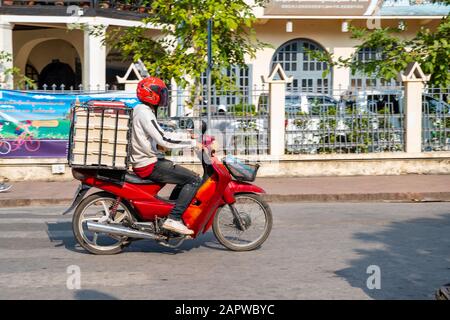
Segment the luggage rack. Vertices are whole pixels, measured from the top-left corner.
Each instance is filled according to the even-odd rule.
[[[77,169],[120,170],[127,171],[130,163],[129,158],[131,143],[131,131],[132,109],[122,102],[118,101],[106,101],[92,100],[80,105],[75,103],[71,108],[71,123],[68,150],[68,162],[70,167]]]

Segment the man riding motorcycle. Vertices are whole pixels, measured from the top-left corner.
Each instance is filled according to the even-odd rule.
[[[197,143],[192,135],[188,139],[188,135],[183,139],[175,138],[175,134],[166,132],[158,124],[156,116],[158,106],[168,106],[168,90],[164,82],[160,79],[153,77],[147,77],[140,81],[137,88],[137,97],[142,103],[135,107],[133,113],[133,125],[131,147],[131,163],[133,167],[133,171],[141,178],[147,178],[159,183],[176,184],[180,190],[176,203],[170,214],[162,226],[162,228],[184,235],[190,235],[194,232],[187,228],[181,217],[184,212],[188,207],[201,183],[201,178],[193,172],[183,167],[174,164],[172,161],[165,159],[163,154],[158,150],[158,146],[168,149],[184,147],[196,147]]]

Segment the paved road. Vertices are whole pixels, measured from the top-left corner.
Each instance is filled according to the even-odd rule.
[[[136,242],[122,254],[113,256],[95,256],[86,253],[75,244],[71,232],[70,217],[59,217],[60,207],[0,209],[0,299],[93,299],[126,299],[130,298],[195,299],[374,299],[397,298],[432,299],[435,288],[450,281],[450,203],[389,204],[385,203],[340,203],[314,204],[287,203],[272,205],[274,213],[274,229],[269,239],[261,249],[251,252],[237,253],[224,250],[215,240],[211,232],[194,241],[187,242],[178,250],[162,248],[148,241]],[[67,268],[72,265],[80,266],[81,274],[81,290],[68,290],[66,284],[68,275]],[[367,268],[372,265],[379,266],[381,274],[381,289],[368,290],[366,283],[368,277]]]

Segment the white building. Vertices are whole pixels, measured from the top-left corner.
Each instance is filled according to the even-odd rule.
[[[348,57],[354,52],[355,40],[350,38],[348,24],[370,28],[392,26],[407,26],[404,36],[412,36],[423,26],[432,28],[438,25],[440,19],[449,13],[449,7],[429,4],[422,0],[391,0],[387,1],[371,0],[356,0],[333,2],[274,0],[267,7],[258,9],[255,13],[258,19],[255,27],[258,38],[272,46],[259,52],[253,61],[248,61],[248,69],[239,71],[239,84],[251,87],[261,83],[261,76],[267,76],[275,63],[281,63],[287,74],[295,77],[291,87],[329,93],[334,89],[343,88],[350,86],[380,85],[384,84],[381,79],[367,79],[361,75],[352,76],[349,70],[337,67],[324,79],[321,74],[326,64],[311,60],[304,53],[305,48],[326,50],[336,56]],[[64,84],[66,88],[73,86],[76,90],[81,83],[83,88],[104,89],[106,84],[115,85],[115,75],[123,75],[131,61],[121,61],[120,56],[101,45],[101,39],[81,30],[71,30],[71,24],[104,25],[107,33],[109,28],[120,26],[125,27],[137,25],[143,16],[138,8],[124,7],[120,1],[101,2],[93,1],[79,1],[81,8],[73,5],[74,1],[47,2],[37,2],[25,0],[14,1],[0,0],[0,51],[11,53],[14,61],[4,63],[4,67],[10,65],[14,65],[31,78],[35,79],[40,87]],[[375,56],[376,52],[368,50],[359,55],[359,59],[369,59]],[[2,87],[13,87],[12,79],[3,79]],[[158,32],[157,28],[149,26],[149,36],[156,36]]]
[[[117,75],[123,75],[130,63],[129,61],[123,61],[119,55],[102,45],[101,38],[89,34],[89,32],[73,28],[79,24],[85,24],[89,26],[101,25],[106,27],[105,32],[114,27],[126,27],[138,25],[143,15],[135,11],[123,10],[118,6],[114,8],[102,8],[96,7],[96,1],[64,1],[56,2],[13,1],[1,0],[0,5],[0,51],[11,54],[13,58],[12,62],[3,61],[3,68],[13,66],[20,68],[21,72],[35,80],[41,89],[44,84],[50,87],[55,84],[59,87],[63,83],[67,89],[72,86],[78,90],[80,83],[84,89],[104,90],[106,82],[113,86]],[[2,78],[2,88],[13,88],[13,80],[10,78]],[[158,32],[156,28],[149,27],[149,36],[153,36]],[[79,2],[80,7],[72,4]]]
[[[391,115],[405,124],[396,129],[399,137],[407,137],[392,140],[393,147],[386,148],[382,138],[366,143],[371,151],[367,154],[361,154],[348,147],[345,141],[333,142],[329,138],[327,144],[339,144],[351,154],[319,154],[315,151],[308,154],[290,154],[290,145],[299,146],[297,129],[291,129],[285,118],[285,89],[283,81],[272,79],[271,90],[264,89],[253,95],[252,89],[263,85],[262,77],[267,79],[275,64],[281,64],[286,74],[285,79],[292,79],[289,89],[317,92],[335,96],[334,90],[353,87],[379,86],[389,84],[381,79],[371,79],[361,74],[351,75],[350,70],[343,68],[335,68],[324,78],[325,63],[312,60],[305,53],[307,49],[325,50],[337,57],[351,57],[357,44],[348,31],[349,24],[369,28],[384,27],[388,26],[406,28],[403,37],[411,37],[422,27],[435,28],[441,19],[449,13],[449,7],[427,3],[423,0],[380,1],[376,0],[323,1],[311,0],[272,0],[268,6],[255,11],[257,21],[255,28],[258,39],[272,45],[258,52],[255,59],[248,59],[246,68],[236,68],[238,85],[247,89],[249,101],[245,101],[232,95],[213,97],[213,104],[237,105],[240,101],[243,105],[270,105],[269,112],[261,123],[270,124],[270,128],[257,145],[259,151],[260,143],[269,155],[279,157],[280,163],[267,164],[262,174],[275,175],[282,173],[292,175],[334,175],[425,173],[448,173],[448,155],[449,141],[443,133],[446,129],[422,126],[420,116],[409,117],[404,114],[421,114],[423,78],[410,80],[420,89],[407,91],[405,113],[396,111]],[[131,61],[121,61],[117,54],[102,45],[101,38],[92,36],[86,31],[72,28],[73,24],[102,25],[106,34],[113,28],[139,25],[144,9],[127,7],[120,1],[101,2],[81,0],[42,2],[27,0],[0,0],[0,53],[11,55],[12,61],[2,61],[2,68],[16,67],[36,81],[40,89],[54,85],[77,89],[80,83],[83,90],[105,90],[107,83],[114,86],[117,76],[124,75]],[[67,164],[65,158],[25,159],[5,158],[0,160],[1,175],[12,180],[53,179],[54,166]],[[170,115],[183,115],[184,106],[179,94],[177,98],[172,100]],[[356,58],[366,60],[377,57],[377,51],[364,49]],[[14,81],[0,73],[0,84],[2,88],[14,88]],[[148,37],[160,36],[160,29],[148,25]],[[67,172],[57,179],[71,179],[71,173]],[[391,127],[386,127],[382,133],[391,134]],[[82,9],[67,4],[79,3]],[[432,139],[437,131],[439,139]],[[372,113],[371,117],[378,118],[378,114]],[[379,134],[378,126],[374,133]],[[320,146],[313,146],[317,151]],[[317,161],[312,166],[310,161]]]

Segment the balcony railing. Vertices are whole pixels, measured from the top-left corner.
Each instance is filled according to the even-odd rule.
[[[25,0],[0,0],[0,7],[5,8],[25,8],[28,10],[32,8],[50,9],[64,9],[64,7],[75,6],[81,7],[79,8],[101,10],[132,12],[142,14],[147,14],[151,12],[151,0],[127,0],[123,1],[109,0],[47,0],[43,1]]]

